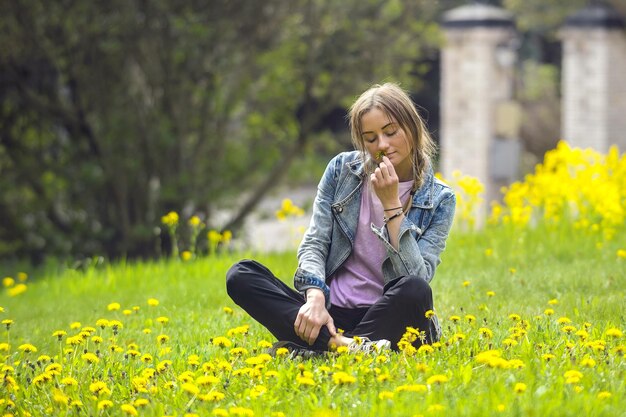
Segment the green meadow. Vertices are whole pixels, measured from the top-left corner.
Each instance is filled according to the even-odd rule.
[[[440,342],[415,352],[388,352],[372,355],[336,353],[320,358],[303,360],[265,354],[273,337],[230,301],[225,290],[225,274],[231,264],[244,257],[256,258],[289,283],[296,266],[295,251],[281,254],[222,253],[190,259],[137,262],[97,263],[78,269],[56,266],[28,272],[27,291],[10,297],[6,288],[0,297],[2,381],[0,388],[0,414],[20,416],[58,415],[63,416],[385,416],[626,416],[626,277],[625,240],[623,231],[612,240],[599,245],[594,236],[567,226],[524,228],[498,226],[469,234],[454,229],[432,284],[436,310],[445,332]],[[2,270],[3,275],[14,277],[19,271]]]

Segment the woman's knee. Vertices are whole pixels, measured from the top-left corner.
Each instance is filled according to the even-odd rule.
[[[236,293],[240,292],[250,281],[250,277],[251,273],[254,268],[253,261],[245,259],[232,265],[227,272],[226,277],[226,284],[227,292],[231,297]]]
[[[397,284],[393,287],[397,287],[396,295],[402,300],[408,303],[416,303],[420,305],[432,305],[432,290],[428,282],[421,278],[414,276],[405,276],[399,280]]]

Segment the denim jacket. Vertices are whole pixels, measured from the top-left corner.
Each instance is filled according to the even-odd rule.
[[[298,267],[294,276],[294,288],[303,293],[310,288],[319,288],[324,292],[327,308],[330,308],[330,291],[328,278],[341,266],[351,253],[355,237],[360,209],[362,187],[365,177],[363,160],[359,151],[342,152],[330,161],[319,184],[313,207],[311,221],[298,250]],[[390,244],[386,227],[378,228],[372,224],[371,229],[382,241],[387,251],[387,257],[381,266],[385,285],[399,277],[409,275],[420,277],[428,282],[432,280],[452,224],[455,210],[456,198],[452,189],[435,177],[429,168],[422,186],[414,195],[412,205],[401,224],[398,251]]]

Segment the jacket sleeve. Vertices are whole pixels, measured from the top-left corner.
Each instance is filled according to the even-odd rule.
[[[326,282],[325,272],[326,262],[329,251],[332,235],[333,220],[332,207],[338,177],[343,159],[338,155],[330,161],[320,181],[312,210],[312,215],[309,226],[298,249],[298,267],[294,276],[294,287],[304,294],[308,288],[319,288],[324,292],[327,308],[330,307],[330,290]]]
[[[391,276],[415,275],[429,282],[433,279],[436,268],[441,262],[440,256],[445,248],[447,239],[453,222],[456,203],[456,197],[450,189],[435,208],[432,218],[426,229],[422,230],[407,217],[403,219],[399,233],[399,247],[397,251],[389,242],[387,227],[378,229],[372,225],[372,229],[382,240],[387,250],[388,257],[382,268],[393,268],[393,273],[385,274]]]

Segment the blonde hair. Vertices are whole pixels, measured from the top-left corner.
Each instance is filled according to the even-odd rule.
[[[407,93],[398,85],[394,83],[375,84],[364,92],[352,105],[348,114],[352,141],[355,148],[361,152],[365,165],[366,174],[371,174],[377,166],[376,162],[369,158],[365,146],[364,140],[361,134],[362,128],[362,116],[373,108],[377,108],[396,121],[410,141],[409,145],[413,170],[413,183],[412,194],[422,186],[426,172],[436,151],[436,147],[429,133],[423,120],[418,113],[415,105]]]

